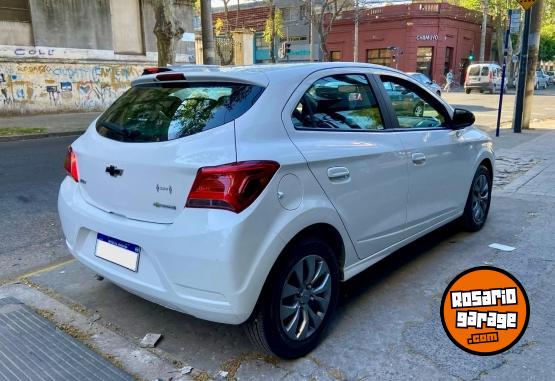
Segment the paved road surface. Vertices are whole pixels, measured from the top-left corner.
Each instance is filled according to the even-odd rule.
[[[0,245],[0,280],[67,258],[68,254],[61,234],[56,203],[59,185],[65,174],[63,167],[66,148],[76,137],[65,137],[0,143],[0,230],[1,234]]]

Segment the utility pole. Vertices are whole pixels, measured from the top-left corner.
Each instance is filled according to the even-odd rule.
[[[480,48],[479,57],[479,61],[484,61],[485,59],[485,45],[487,28],[488,8],[488,0],[483,0],[483,16],[481,30]]]
[[[355,9],[354,32],[354,36],[353,57],[353,62],[358,62],[358,58],[359,54],[358,55],[359,39],[359,0],[355,0]]]
[[[544,8],[544,0],[536,0],[531,10],[530,21],[530,33],[527,48],[528,52],[528,56],[525,92],[522,115],[522,129],[529,129],[530,120],[535,84],[536,71],[538,59],[541,25],[541,21]]]
[[[202,35],[203,57],[203,64],[208,65],[212,65],[216,64],[215,53],[215,44],[213,32],[212,16],[211,11],[211,0],[201,0],[201,21]]]

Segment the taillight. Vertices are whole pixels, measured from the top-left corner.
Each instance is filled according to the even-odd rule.
[[[165,74],[160,74],[156,75],[156,79],[159,81],[175,81],[184,80],[186,79],[183,73],[163,73]]]
[[[196,177],[191,189],[185,206],[191,208],[209,208],[229,210],[238,213],[242,211],[252,204],[265,188],[279,167],[278,163],[271,161],[245,161],[217,166],[200,168],[197,173]]]
[[[493,75],[491,71],[489,73],[489,82],[492,83],[493,81]]]
[[[69,177],[70,176],[71,177],[78,183],[79,179],[77,164],[77,159],[75,154],[71,146],[69,146],[66,155],[64,165],[64,167]]]

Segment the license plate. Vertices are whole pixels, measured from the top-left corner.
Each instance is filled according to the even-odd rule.
[[[95,256],[99,257],[108,261],[126,268],[132,271],[137,272],[140,252],[140,247],[134,244],[119,240],[115,238],[104,235],[105,234],[98,233],[96,243]]]

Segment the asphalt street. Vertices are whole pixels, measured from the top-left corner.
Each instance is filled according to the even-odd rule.
[[[0,281],[68,258],[69,254],[66,249],[61,232],[57,210],[57,196],[59,185],[65,174],[63,167],[66,148],[76,137],[65,137],[0,143],[0,229],[1,233],[0,248]]]

